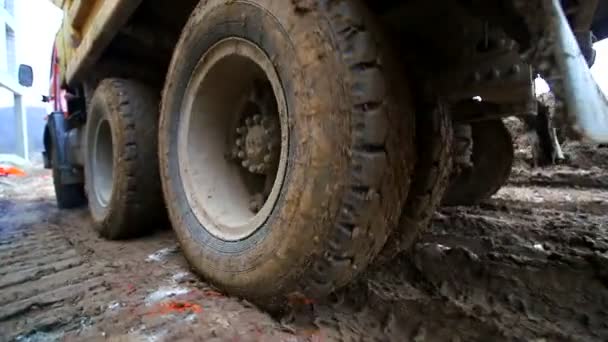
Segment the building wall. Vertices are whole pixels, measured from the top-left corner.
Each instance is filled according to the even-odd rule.
[[[15,0],[0,0],[0,87],[2,87],[0,94],[0,108],[6,103],[10,106],[8,112],[13,114],[1,116],[10,116],[0,118],[3,122],[3,129],[8,131],[0,137],[0,146],[7,144],[14,146],[14,150],[5,152],[17,154],[25,158],[29,158],[29,145],[27,118],[27,110],[24,106],[23,96],[24,90],[18,83],[17,77],[18,71],[18,65],[17,46],[18,34],[15,4]]]
[[[41,157],[39,152],[43,150],[43,133],[46,122],[44,118],[47,113],[46,109],[41,107],[27,107],[26,110],[29,154],[31,160],[37,160]],[[17,137],[15,129],[15,118],[12,107],[0,107],[0,138],[0,154],[15,154],[17,147]]]
[[[17,71],[16,40],[17,34],[14,0],[0,0],[0,72],[8,74],[15,79]]]
[[[49,95],[49,76],[52,46],[63,15],[62,11],[54,6],[50,0],[0,0],[0,84],[6,84],[17,85],[18,64],[27,64],[33,67],[34,73],[34,84],[32,88],[13,87],[22,93],[21,100],[23,111],[21,115],[15,115],[14,111],[15,105],[14,93],[0,85],[0,153],[14,153],[23,155],[24,145],[21,141],[27,141],[29,154],[31,159],[37,159],[42,148],[41,142],[46,115],[52,108],[41,101],[43,95]],[[20,126],[21,121],[26,122],[26,126]],[[28,138],[19,139],[23,136]]]

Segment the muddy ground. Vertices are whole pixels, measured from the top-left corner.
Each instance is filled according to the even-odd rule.
[[[608,168],[577,155],[578,163],[537,170],[518,164],[508,185],[491,200],[477,207],[443,209],[436,216],[431,229],[421,236],[413,251],[387,266],[373,268],[358,281],[322,302],[298,306],[284,316],[274,317],[245,301],[222,294],[191,273],[177,246],[173,233],[165,227],[149,227],[156,232],[149,237],[127,242],[110,242],[99,239],[93,230],[86,210],[59,212],[55,205],[50,174],[42,170],[32,170],[27,178],[0,178],[0,341],[95,340],[128,341],[164,341],[187,340],[216,341],[498,341],[608,341]]]

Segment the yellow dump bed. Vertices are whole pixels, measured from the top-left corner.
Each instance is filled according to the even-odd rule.
[[[61,28],[57,36],[56,45],[60,61],[62,81],[69,84],[83,77],[88,67],[92,66],[128,19],[143,0],[51,0],[54,4],[63,10],[64,18]]]

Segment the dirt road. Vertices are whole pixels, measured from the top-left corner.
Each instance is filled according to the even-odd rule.
[[[177,340],[226,341],[407,341],[498,341],[502,340],[541,341],[606,341],[608,337],[608,173],[605,168],[581,169],[559,167],[544,171],[515,170],[510,183],[493,199],[478,207],[445,209],[436,215],[432,229],[423,235],[411,254],[403,255],[391,265],[373,268],[356,283],[319,303],[294,303],[292,310],[279,317],[273,317],[243,300],[223,295],[192,274],[180,253],[172,232],[164,227],[150,227],[154,232],[150,237],[126,242],[110,242],[100,239],[91,228],[86,209],[60,213],[55,206],[49,172],[36,171],[25,179],[2,179],[0,186],[0,340],[37,341],[57,340],[113,340],[172,341]]]

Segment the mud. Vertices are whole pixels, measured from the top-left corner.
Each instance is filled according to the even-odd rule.
[[[47,171],[35,171],[25,178],[0,179],[0,340],[37,341],[57,340],[166,341],[182,340],[231,341],[603,341],[608,339],[608,185],[608,171],[595,165],[592,169],[563,166],[542,170],[519,168],[513,173],[512,182],[489,201],[477,207],[444,209],[436,214],[431,229],[421,236],[414,249],[387,266],[371,268],[360,280],[322,301],[294,303],[285,314],[272,316],[244,300],[228,296],[211,287],[191,272],[170,230],[150,227],[154,232],[150,237],[124,242],[110,242],[99,238],[91,228],[87,210],[60,212],[55,207],[50,176]]]

